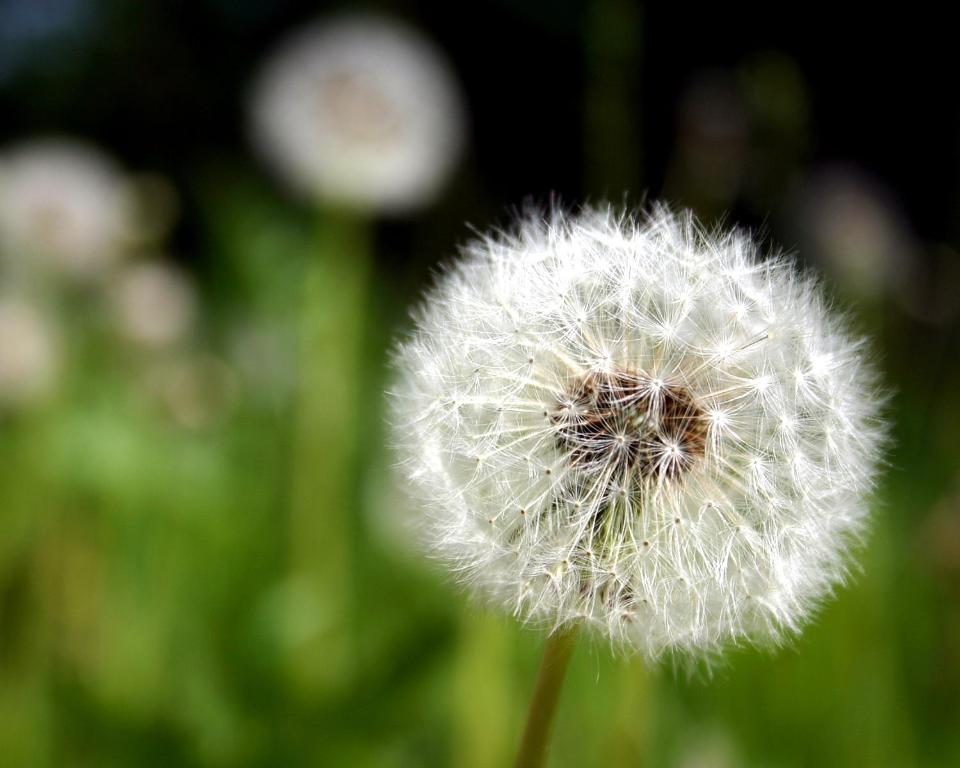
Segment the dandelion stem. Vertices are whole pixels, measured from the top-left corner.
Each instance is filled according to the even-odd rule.
[[[545,764],[548,739],[559,695],[577,635],[578,625],[569,625],[552,634],[547,641],[539,670],[535,687],[528,711],[528,715],[516,761],[516,768],[538,768]]]
[[[291,482],[290,539],[290,566],[300,614],[324,617],[326,625],[337,629],[324,631],[324,626],[306,627],[291,640],[290,654],[298,686],[314,692],[344,683],[352,662],[349,616],[352,568],[352,525],[359,443],[357,422],[360,407],[357,382],[361,381],[361,351],[368,305],[370,258],[369,232],[365,220],[328,211],[320,219],[314,251],[305,261],[303,274],[298,384]]]

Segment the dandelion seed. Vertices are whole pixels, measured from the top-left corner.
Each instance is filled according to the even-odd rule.
[[[524,618],[556,628],[581,623],[653,660],[670,651],[702,656],[739,641],[775,642],[800,626],[845,574],[848,550],[864,527],[884,433],[874,374],[841,319],[826,308],[815,282],[798,274],[784,258],[760,259],[757,246],[744,232],[707,234],[690,215],[677,216],[661,208],[636,219],[607,208],[525,219],[514,232],[472,242],[441,278],[416,313],[416,329],[395,353],[398,377],[392,396],[394,435],[413,496],[427,509],[423,528],[434,552],[482,596]],[[445,404],[459,400],[471,403],[469,412]]]

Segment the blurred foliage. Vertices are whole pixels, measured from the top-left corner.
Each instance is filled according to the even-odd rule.
[[[619,0],[538,13],[502,1],[478,29],[504,28],[505,48],[523,64],[554,54],[562,87],[532,79],[519,94],[509,56],[486,63],[442,10],[423,11],[462,73],[474,116],[474,146],[446,198],[412,222],[354,222],[292,204],[258,171],[239,144],[238,111],[214,115],[189,145],[199,105],[240,101],[247,58],[261,53],[260,41],[311,17],[312,4],[282,3],[270,14],[257,3],[177,3],[190,35],[178,41],[164,3],[50,2],[49,23],[41,24],[29,3],[0,1],[0,99],[23,110],[5,130],[86,130],[126,158],[158,164],[179,184],[185,211],[171,245],[199,279],[204,310],[187,359],[148,359],[118,339],[88,293],[57,299],[65,357],[55,395],[28,408],[0,407],[0,763],[13,766],[508,765],[518,739],[543,635],[481,611],[398,537],[382,415],[389,341],[434,265],[464,238],[463,219],[482,225],[525,192],[592,196],[659,191],[715,220],[729,209],[790,244],[798,239],[789,204],[798,186],[820,163],[850,156],[822,149],[831,100],[806,80],[802,54],[739,48],[664,82],[648,83],[673,66],[657,15]],[[561,703],[552,752],[552,765],[793,766],[960,766],[960,358],[957,347],[957,229],[929,215],[914,240],[922,281],[905,304],[893,289],[864,300],[853,286],[830,286],[870,336],[891,387],[895,444],[876,501],[876,524],[862,551],[861,569],[805,633],[777,654],[738,649],[713,670],[649,669],[587,639],[576,653]],[[86,104],[74,86],[138,47],[158,68],[104,73],[105,87]],[[214,71],[188,65],[207,60],[203,46],[222,31],[226,63]],[[149,105],[167,95],[190,113],[151,123]],[[115,127],[116,95],[132,100],[126,123]],[[531,122],[500,119],[523,100]],[[918,305],[939,302],[935,317],[917,315]],[[158,18],[158,42],[146,40],[149,19]],[[669,107],[665,114],[646,114],[640,103]],[[960,203],[955,197],[939,203],[949,215]]]

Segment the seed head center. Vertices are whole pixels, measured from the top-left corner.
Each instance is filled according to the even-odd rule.
[[[678,479],[704,455],[707,430],[707,422],[704,411],[686,387],[627,370],[616,370],[611,372],[594,372],[574,380],[551,417],[556,427],[556,441],[559,448],[567,453],[571,464],[610,473],[611,482],[621,483],[629,477]]]

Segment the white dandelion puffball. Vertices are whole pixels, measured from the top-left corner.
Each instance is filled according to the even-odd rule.
[[[109,292],[111,307],[120,333],[131,341],[150,347],[161,347],[175,343],[186,336],[192,325],[198,311],[198,300],[195,288],[188,276],[175,266],[161,261],[130,264],[116,276]]]
[[[57,367],[56,345],[50,328],[33,306],[17,298],[5,297],[0,299],[0,405],[18,405],[33,402],[49,394],[55,382]]]
[[[72,140],[49,138],[29,141],[6,151],[0,157],[0,247],[13,255],[71,275],[84,277],[101,272],[119,256],[119,241],[124,228],[125,194],[124,177],[110,159],[92,147]]]
[[[435,552],[481,595],[524,618],[555,627],[579,621],[652,660],[669,651],[705,655],[737,641],[775,642],[798,627],[845,573],[845,556],[864,525],[884,434],[874,372],[862,359],[862,342],[847,336],[843,321],[828,310],[815,284],[779,257],[763,261],[746,233],[707,234],[690,215],[676,216],[663,208],[638,219],[608,209],[525,220],[515,233],[475,240],[442,276],[417,313],[416,329],[396,350],[398,377],[391,397],[394,436],[407,483],[427,512],[423,527]]]
[[[252,137],[256,147],[281,178],[306,198],[362,210],[400,213],[420,207],[435,197],[460,153],[465,128],[460,92],[442,56],[414,30],[391,20],[370,16],[346,16],[303,29],[285,44],[266,65],[252,91],[251,106]]]

